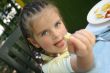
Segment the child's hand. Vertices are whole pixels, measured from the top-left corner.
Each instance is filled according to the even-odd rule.
[[[69,52],[73,53],[77,53],[75,54],[80,57],[86,56],[91,52],[92,48],[95,43],[95,36],[91,33],[84,29],[77,31],[73,34],[72,35],[68,41],[68,48]]]

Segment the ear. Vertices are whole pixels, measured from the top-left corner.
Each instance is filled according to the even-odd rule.
[[[35,46],[35,47],[40,48],[40,46],[35,39],[31,38],[27,38],[28,41]]]

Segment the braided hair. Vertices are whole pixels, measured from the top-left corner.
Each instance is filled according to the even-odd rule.
[[[26,40],[28,46],[32,51],[32,55],[35,59],[36,63],[37,61],[38,67],[39,68],[42,70],[41,67],[43,61],[41,57],[41,50],[37,49],[37,51],[34,46],[30,43],[29,42],[27,39],[27,38],[32,37],[33,37],[33,33],[31,29],[33,29],[31,27],[31,23],[30,22],[32,21],[30,21],[33,16],[38,13],[42,11],[42,9],[46,7],[48,4],[49,3],[45,0],[34,0],[33,2],[29,3],[22,8],[21,11],[18,22],[22,32]]]
[[[33,2],[29,3],[22,8],[21,11],[19,18],[18,22],[19,20],[19,25],[24,36],[27,42],[28,47],[32,50],[32,52],[33,56],[40,67],[41,67],[41,66],[43,62],[42,58],[41,57],[41,53],[45,54],[43,49],[34,49],[37,48],[33,46],[33,45],[26,39],[30,37],[35,38],[33,36],[34,32],[33,34],[32,29],[31,20],[33,16],[39,13],[45,8],[49,5],[53,6],[55,10],[59,13],[58,9],[52,4],[50,4],[46,1],[48,0],[34,0]]]
[[[59,12],[57,8],[52,4],[51,3],[49,4],[50,3],[46,1],[48,0],[34,0],[33,2],[29,3],[22,8],[24,9],[21,9],[21,12],[19,18],[18,22],[19,20],[19,25],[24,36],[27,42],[27,44],[32,51],[33,56],[38,64],[38,68],[39,66],[41,68],[42,63],[44,63],[44,62],[41,57],[41,53],[44,54],[45,54],[44,50],[40,48],[41,49],[34,49],[37,47],[35,47],[30,43],[28,43],[30,42],[26,39],[30,37],[34,38],[33,34],[34,34],[32,31],[32,26],[31,21],[32,23],[31,19],[32,21],[33,16],[38,14],[45,8],[50,5],[54,8],[57,13],[59,14]]]
[[[32,2],[27,4],[28,5],[24,5],[26,6],[22,9],[21,8],[21,13],[19,18],[20,20],[19,19],[19,24],[21,28],[22,30],[23,28],[23,34],[24,34],[26,38],[31,37],[33,36],[33,32],[31,31],[31,27],[29,19],[30,21],[32,17],[36,14],[40,12],[42,12],[40,11],[48,5],[48,4],[46,0],[36,0]]]

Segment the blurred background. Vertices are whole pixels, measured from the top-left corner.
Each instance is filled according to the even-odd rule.
[[[101,1],[99,0],[50,0],[54,2],[55,2],[55,3],[58,7],[64,20],[66,26],[69,32],[73,33],[75,31],[82,28],[85,28],[88,23],[87,22],[86,18],[89,11],[98,1]],[[32,0],[0,0],[0,46],[2,46],[2,45],[10,34],[15,30],[17,26],[17,22],[16,21],[19,14],[20,9],[27,3],[31,1]],[[9,73],[7,72],[6,71],[8,67],[5,63],[0,60],[0,73]]]

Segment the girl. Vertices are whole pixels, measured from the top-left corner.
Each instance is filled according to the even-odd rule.
[[[87,32],[89,31],[83,29],[78,31],[71,35],[72,36],[68,39],[70,40],[65,40],[64,37],[67,33],[67,29],[65,27],[61,17],[58,10],[55,5],[46,1],[47,0],[37,0],[35,1],[30,3],[25,6],[22,10],[20,15],[19,24],[21,28],[23,33],[28,41],[34,46],[36,47],[35,49],[37,50],[36,53],[34,51],[34,55],[36,55],[36,58],[38,63],[41,67],[43,72],[46,73],[63,73],[84,72],[88,71],[93,65],[93,59],[92,48],[95,42],[95,37],[91,34],[93,33]],[[41,61],[42,61],[42,65],[41,65]],[[41,57],[39,57],[40,55]],[[40,59],[40,63],[39,61]],[[42,57],[42,60],[41,59]]]

